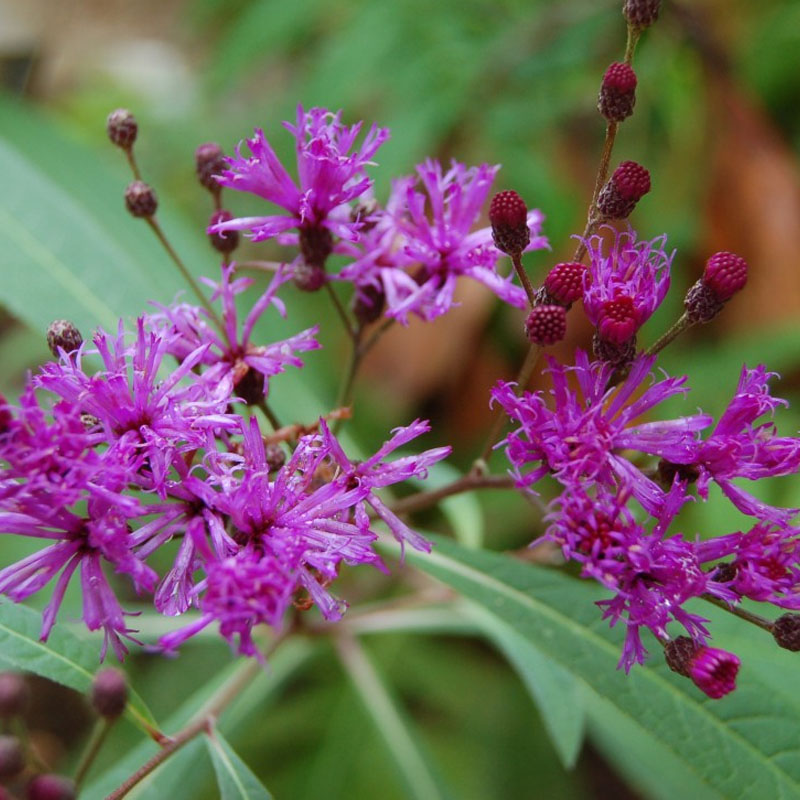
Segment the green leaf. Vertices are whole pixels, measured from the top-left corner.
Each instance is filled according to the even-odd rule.
[[[4,286],[0,301],[18,318],[41,332],[56,317],[70,318],[85,334],[99,325],[115,331],[119,316],[135,317],[147,311],[150,299],[168,303],[185,284],[145,224],[126,213],[122,199],[124,186],[131,179],[122,168],[124,159],[120,156],[118,165],[109,167],[88,147],[69,139],[45,116],[0,96],[0,115],[4,120],[0,145],[0,165],[13,192],[5,192],[0,200],[0,234],[7,263],[14,266],[3,270]],[[169,209],[162,200],[159,216],[162,226],[192,272],[215,271],[214,259],[204,240],[202,221],[193,229]]]
[[[41,615],[25,606],[3,601],[0,605],[0,649],[4,661],[18,669],[32,672],[83,693],[88,692],[98,667],[98,651],[96,643],[83,639],[61,626],[54,627],[45,643],[40,641]],[[126,714],[132,722],[146,731],[156,726],[153,716],[142,699],[131,689]]]
[[[271,800],[271,795],[263,786],[258,779],[230,746],[218,731],[214,731],[206,737],[206,743],[211,756],[219,787],[221,800]]]
[[[368,657],[355,639],[341,639],[337,641],[339,655],[354,688],[359,695],[377,730],[383,738],[393,758],[410,796],[419,800],[436,800],[449,796],[434,773],[426,753],[418,747],[418,737],[411,730],[405,714],[395,703]]]
[[[307,641],[296,639],[282,644],[280,649],[270,658],[269,668],[261,672],[221,717],[218,726],[229,735],[245,726],[246,722],[256,714],[264,711],[270,701],[274,699],[287,680],[296,674],[314,652],[314,647]],[[210,766],[201,756],[204,748],[201,738],[191,741],[135,787],[128,795],[129,800],[162,800],[166,797],[192,797],[201,792],[211,779]],[[140,743],[82,791],[80,800],[102,800],[158,751],[158,746],[150,739]],[[240,660],[232,663],[194,693],[164,724],[163,731],[174,734],[202,709],[212,695],[226,683],[241,665]]]
[[[466,608],[468,615],[476,620],[485,634],[505,656],[518,673],[540,711],[543,722],[564,767],[569,769],[575,765],[583,739],[585,717],[582,694],[578,683],[572,675],[552,660],[543,655],[538,648],[495,615],[478,605],[468,604]]]
[[[744,800],[800,798],[800,744],[797,739],[797,714],[755,677],[743,670],[736,692],[721,700],[710,700],[684,679],[670,672],[662,662],[633,669],[629,676],[616,669],[621,631],[608,631],[594,605],[599,589],[556,572],[524,564],[496,553],[471,551],[434,536],[436,547],[431,555],[408,552],[408,560],[490,611],[574,677],[591,698],[607,700],[636,729],[660,743],[690,776],[712,792]]]

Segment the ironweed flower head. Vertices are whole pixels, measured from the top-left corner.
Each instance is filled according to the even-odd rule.
[[[372,126],[358,148],[356,142],[363,123],[347,126],[341,122],[341,112],[334,113],[322,108],[312,108],[307,112],[299,105],[295,125],[285,121],[284,126],[294,137],[297,163],[297,182],[293,179],[278,158],[262,130],[256,130],[255,137],[246,141],[250,156],[243,155],[241,146],[237,149],[235,157],[226,159],[230,168],[217,177],[217,182],[222,186],[254,194],[282,208],[286,213],[268,216],[255,216],[224,221],[210,227],[208,233],[249,230],[254,241],[269,239],[294,229],[301,231],[324,230],[346,241],[356,241],[362,222],[351,220],[348,204],[363,195],[373,183],[364,172],[378,149],[389,137],[389,129]],[[296,233],[293,239],[284,239],[284,243],[298,243],[300,237]]]
[[[603,340],[619,346],[631,340],[665,298],[670,284],[670,268],[674,253],[669,254],[665,251],[666,235],[650,241],[636,241],[636,232],[629,230],[624,232],[613,232],[613,240],[609,242],[605,236],[593,236],[584,241],[590,257],[583,297],[586,314],[597,329],[598,336]]]
[[[498,274],[496,266],[500,253],[493,241],[491,226],[473,231],[499,167],[485,164],[469,168],[455,160],[446,171],[439,162],[429,159],[416,167],[416,179],[399,180],[394,186],[395,196],[392,203],[391,231],[384,244],[391,247],[391,266],[381,270],[387,305],[387,314],[406,324],[411,313],[429,321],[445,313],[455,304],[453,297],[458,277],[465,276],[483,283],[502,300],[520,308],[526,304],[526,296],[523,290]],[[540,235],[542,215],[537,209],[527,213],[530,242],[526,249],[540,249],[547,246],[546,239]]]
[[[686,392],[686,378],[665,378],[644,388],[651,375],[655,357],[638,356],[624,382],[617,386],[612,383],[613,368],[601,362],[590,362],[585,352],[578,350],[575,367],[568,368],[548,358],[553,386],[551,407],[542,391],[517,395],[512,384],[499,382],[491,394],[518,427],[503,440],[518,486],[527,489],[545,475],[551,474],[564,485],[571,485],[575,480],[600,484],[610,489],[620,487],[630,492],[648,512],[658,515],[663,507],[665,492],[622,453],[636,451],[667,458],[674,463],[691,463],[697,456],[699,431],[711,424],[711,417],[698,414],[667,421],[636,423],[637,419],[670,397]],[[575,387],[570,386],[570,376],[574,379]]]

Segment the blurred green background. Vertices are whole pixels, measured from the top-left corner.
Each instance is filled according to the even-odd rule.
[[[0,391],[14,395],[28,370],[47,357],[42,331],[50,318],[72,315],[85,331],[110,321],[93,316],[50,279],[27,271],[37,246],[1,221],[17,210],[73,265],[80,262],[104,288],[110,274],[124,275],[134,295],[101,295],[116,312],[131,317],[149,297],[167,303],[180,286],[162,252],[122,210],[126,165],[105,137],[105,117],[112,108],[127,106],[139,119],[138,159],[146,179],[157,188],[166,229],[197,274],[213,275],[217,265],[202,233],[211,205],[193,177],[193,150],[199,143],[216,139],[228,152],[258,125],[291,164],[291,139],[279,125],[301,104],[343,109],[345,120],[375,122],[393,130],[374,171],[377,198],[384,199],[392,177],[409,173],[423,157],[503,164],[496,189],[513,188],[544,211],[552,252],[533,253],[526,262],[534,277],[572,252],[571,236],[582,229],[604,130],[594,100],[606,64],[622,57],[625,35],[619,0],[508,1],[222,0],[71,0],[0,0],[0,163],[6,164],[1,211],[0,283]],[[704,258],[719,248],[740,252],[753,267],[749,286],[711,327],[694,331],[665,353],[664,367],[690,375],[692,396],[672,411],[724,408],[743,363],[764,362],[783,375],[777,391],[796,402],[777,422],[786,433],[800,428],[797,393],[800,376],[800,268],[800,182],[796,157],[800,139],[800,3],[712,0],[689,3],[665,2],[661,21],[643,35],[634,63],[640,80],[635,115],[621,127],[613,160],[642,161],[652,172],[653,188],[632,219],[642,238],[666,233],[677,251],[671,296],[645,330],[651,341],[678,315],[684,291],[699,276]],[[563,771],[521,682],[491,649],[469,639],[373,637],[367,645],[448,781],[462,798],[618,798],[646,796],[654,790],[601,736],[588,741],[573,772]],[[498,308],[488,293],[464,290],[462,307],[433,325],[392,332],[367,362],[357,397],[356,439],[373,448],[390,428],[423,414],[436,424],[430,443],[454,443],[454,465],[467,468],[488,426],[487,390],[499,376],[511,377],[524,352],[520,312]],[[321,651],[290,676],[281,695],[248,712],[229,737],[277,798],[400,798],[406,795],[382,744],[330,653]],[[331,407],[347,344],[319,297],[290,297],[292,329],[319,321],[329,357],[309,355],[310,386],[294,378],[276,384],[276,406],[311,417]],[[161,720],[231,657],[212,640],[191,646],[177,663],[143,655],[130,662],[137,686]],[[504,495],[484,495],[469,508],[491,548],[521,548],[540,531],[527,503]],[[76,756],[67,743],[87,726],[78,710],[58,730],[44,711],[54,689],[43,684],[37,725],[62,765]],[[712,504],[687,510],[683,530],[716,533],[737,528],[737,515]],[[784,480],[765,491],[772,502],[797,505],[798,481]],[[224,201],[237,215],[261,214],[258,200],[227,194]],[[592,333],[574,312],[565,354]],[[115,739],[118,754],[137,739],[135,730],[120,728]],[[108,239],[105,251],[77,234],[91,228]],[[240,257],[277,254],[267,246],[245,248]],[[432,514],[420,522],[445,530],[446,519]],[[15,545],[3,543],[3,564],[17,557]],[[503,513],[502,529],[483,524]],[[76,218],[62,213],[69,197]]]

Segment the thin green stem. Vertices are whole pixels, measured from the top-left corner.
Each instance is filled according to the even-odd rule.
[[[381,337],[395,322],[394,318],[386,318],[373,332],[369,338],[363,339],[363,328],[359,327],[353,334],[351,351],[345,376],[339,391],[336,403],[337,408],[347,407],[351,404],[355,381],[362,362],[365,357],[375,345]],[[340,428],[344,417],[335,420],[332,429],[336,434]]]
[[[528,298],[531,308],[536,304],[536,296],[535,291],[525,270],[521,260],[521,253],[517,252],[510,254],[513,265]]]
[[[282,427],[280,422],[276,415],[267,402],[265,398],[261,398],[256,404],[269,422],[273,429],[273,431],[277,431]]]
[[[661,351],[682,333],[692,327],[693,323],[690,321],[686,312],[672,325],[670,329],[661,336],[646,352],[647,355],[654,355]]]
[[[454,495],[478,489],[508,489],[514,487],[514,479],[509,475],[483,475],[472,472],[465,475],[449,484],[434,490],[416,493],[393,503],[390,507],[395,514],[411,513],[431,507],[446,498]]]
[[[99,752],[106,740],[116,718],[101,718],[96,723],[90,739],[77,767],[74,779],[76,789],[79,788]]]
[[[119,800],[125,796],[140,782],[177,751],[198,735],[211,729],[217,718],[263,668],[261,662],[253,657],[244,661],[234,674],[210,699],[206,704],[182,729],[165,743],[161,750],[128,778],[115,790],[108,795],[106,800]],[[269,658],[283,641],[292,633],[292,629],[288,628],[274,639],[264,653],[264,658]]]
[[[707,593],[700,596],[708,602],[720,608],[733,615],[738,617],[767,631],[772,633],[774,622],[737,606],[730,606],[724,601]]]
[[[140,172],[134,155],[132,146],[124,149],[125,155],[126,153],[127,160],[135,179],[137,180],[141,180]]]
[[[325,288],[329,295],[347,333],[351,340],[355,341],[357,336],[357,332],[354,328],[349,318],[347,313],[330,282],[326,280]]]
[[[146,221],[155,234],[188,285],[194,293],[222,334],[227,338],[226,329],[201,288],[189,271],[170,243],[155,217],[145,217]]]
[[[641,33],[641,29],[634,27],[629,24],[627,30],[627,37],[624,61],[629,66],[632,62],[636,46]]]
[[[480,455],[473,464],[472,475],[485,475],[487,470],[487,464],[495,444],[498,440],[506,417],[504,410],[499,408],[493,421]],[[527,387],[543,349],[541,345],[531,344],[524,361],[517,376],[515,393],[519,396]]]

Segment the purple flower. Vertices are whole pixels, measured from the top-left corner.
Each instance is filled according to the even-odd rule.
[[[366,496],[356,504],[356,516],[366,520],[368,513],[365,506],[369,506],[387,525],[397,540],[403,544],[407,542],[416,549],[430,553],[431,546],[424,538],[411,529],[390,510],[376,494],[375,490],[416,477],[424,478],[430,466],[448,456],[452,450],[450,446],[431,449],[419,454],[402,457],[390,462],[385,460],[388,455],[419,436],[430,431],[430,426],[426,421],[416,420],[410,425],[393,430],[391,438],[381,446],[373,456],[361,462],[353,462],[346,455],[323,421],[321,425],[323,438],[334,461],[341,471],[337,479],[348,486],[354,485],[367,490]]]
[[[594,236],[584,241],[590,257],[584,293],[584,308],[589,319],[596,326],[599,339],[615,345],[621,345],[631,340],[664,299],[670,285],[670,266],[675,253],[667,254],[665,250],[666,235],[650,241],[636,241],[636,232],[630,231],[614,232],[614,239],[610,246],[603,236]]]
[[[702,646],[698,650],[691,662],[689,669],[689,676],[696,686],[708,696],[713,699],[718,699],[735,690],[735,682],[741,662],[735,654],[719,649]]]
[[[75,571],[79,569],[83,600],[83,619],[90,630],[104,629],[105,638],[100,660],[103,660],[109,643],[121,660],[127,651],[120,637],[132,638],[122,610],[104,573],[103,562],[109,563],[117,572],[129,575],[137,591],[153,591],[157,578],[156,573],[142,562],[134,552],[129,535],[128,520],[149,513],[135,499],[125,495],[126,483],[112,482],[113,470],[108,471],[105,485],[96,484],[83,512],[71,511],[58,503],[58,495],[27,497],[23,511],[0,510],[0,527],[4,532],[55,541],[43,549],[0,571],[0,592],[18,603],[37,592],[58,576],[50,602],[44,612],[41,639],[46,640],[54,623],[68,584]]]
[[[137,335],[132,345],[126,345],[121,322],[116,338],[98,330],[94,337],[95,350],[102,358],[104,368],[91,376],[84,371],[82,362],[87,350],[83,348],[74,356],[66,356],[59,362],[47,363],[33,383],[63,398],[84,413],[96,418],[105,433],[105,441],[133,443],[145,461],[146,483],[163,494],[168,472],[179,454],[202,447],[207,441],[207,432],[230,429],[236,425],[236,418],[226,413],[231,390],[230,382],[222,380],[216,385],[191,379],[193,368],[201,362],[209,344],[202,344],[187,355],[176,369],[161,379],[159,373],[164,357],[168,353],[169,341],[164,335],[145,331],[144,319],[137,320]]]
[[[393,194],[388,205],[388,226],[380,229],[377,253],[368,252],[352,267],[342,272],[359,283],[359,271],[378,266],[387,304],[387,313],[405,324],[412,313],[429,321],[447,312],[453,305],[453,296],[457,279],[466,276],[483,283],[504,301],[521,308],[527,302],[524,291],[512,283],[513,278],[503,278],[496,272],[496,263],[501,254],[494,245],[490,227],[470,232],[478,218],[499,167],[485,164],[470,168],[454,160],[446,173],[438,162],[429,159],[415,169],[423,190],[418,192],[414,178],[401,179],[393,184]],[[541,212],[534,210],[527,215],[532,241],[527,249],[540,249],[547,246],[546,239],[539,235],[542,218]]]
[[[707,620],[683,609],[684,602],[707,592],[727,600],[733,597],[732,593],[702,570],[695,545],[678,536],[665,538],[666,531],[683,502],[683,491],[677,482],[666,496],[662,513],[652,532],[648,533],[635,519],[627,507],[627,494],[613,494],[600,487],[590,494],[577,482],[553,502],[547,518],[550,524],[543,538],[560,545],[566,558],[578,561],[582,566],[581,577],[595,579],[615,594],[612,598],[597,603],[613,626],[622,619],[626,627],[626,638],[619,666],[628,671],[634,663],[643,663],[647,653],[640,636],[641,627],[649,628],[659,639],[667,639],[667,626],[672,620],[682,625],[694,639],[705,641]]]
[[[231,387],[230,391],[253,405],[268,394],[270,378],[285,371],[287,366],[303,367],[303,361],[295,354],[320,348],[315,337],[319,327],[314,326],[286,339],[266,345],[258,345],[252,342],[253,331],[259,319],[270,306],[274,306],[283,317],[286,313],[285,307],[277,296],[278,289],[289,278],[282,268],[274,276],[268,287],[248,312],[240,331],[236,306],[236,296],[254,283],[250,278],[233,278],[235,267],[230,265],[222,268],[220,284],[205,281],[214,288],[213,300],[219,299],[222,306],[223,333],[216,328],[205,309],[186,304],[161,307],[161,313],[150,317],[150,322],[168,340],[167,351],[182,361],[190,357],[191,353],[200,353],[193,361],[206,367],[199,381],[210,387]]]
[[[262,130],[256,130],[254,138],[247,140],[250,157],[243,155],[239,146],[236,157],[226,159],[231,168],[216,179],[223,186],[254,194],[284,209],[286,213],[277,215],[234,219],[210,227],[208,233],[222,233],[233,230],[250,230],[254,241],[272,238],[297,227],[301,232],[325,230],[344,240],[357,240],[361,222],[351,220],[348,204],[365,193],[372,183],[364,171],[379,148],[389,137],[389,129],[372,126],[358,149],[353,149],[363,123],[347,127],[341,121],[341,112],[333,113],[323,108],[313,108],[306,112],[298,105],[296,125],[284,122],[284,127],[295,137],[296,145],[298,183],[294,181],[277,157]]]
[[[768,382],[775,374],[769,372],[761,365],[752,370],[743,368],[734,397],[709,437],[700,447],[696,463],[699,470],[698,491],[703,498],[707,498],[710,480],[716,482],[727,497],[743,513],[768,521],[785,522],[797,513],[797,509],[776,508],[759,500],[733,483],[734,478],[758,479],[796,473],[800,467],[800,438],[777,436],[774,424],[768,421],[756,426],[755,421],[766,414],[773,414],[778,406],[787,405],[786,401],[770,396]]]
[[[289,605],[307,597],[329,621],[339,619],[347,604],[331,595],[327,587],[337,578],[340,564],[367,564],[386,570],[372,546],[377,536],[372,530],[367,505],[386,523],[399,539],[426,550],[427,542],[397,519],[372,492],[376,489],[425,473],[427,467],[444,457],[450,448],[441,448],[387,462],[390,453],[429,429],[427,424],[419,421],[398,430],[368,461],[353,463],[321,420],[322,433],[302,437],[287,463],[270,478],[264,443],[255,421],[243,424],[244,456],[218,453],[207,456],[208,476],[186,475],[182,482],[183,490],[202,498],[206,507],[229,522],[226,535],[209,548],[206,536],[207,520],[193,522],[191,546],[183,544],[163,598],[165,608],[171,612],[195,602],[201,610],[200,620],[160,640],[164,648],[171,649],[216,620],[223,636],[245,654],[258,656],[252,637],[252,628],[260,624],[279,626]],[[192,585],[191,573],[201,566],[206,575]]]
[[[738,532],[703,541],[698,546],[700,557],[708,561],[723,558],[732,558],[717,565],[716,581],[726,581],[725,586],[735,595],[730,602],[736,602],[743,597],[792,609],[800,609],[800,529],[791,526],[762,521],[747,532]]]
[[[518,486],[527,489],[550,472],[562,483],[571,487],[575,482],[598,483],[611,489],[618,486],[628,489],[647,511],[657,516],[661,513],[665,496],[664,491],[621,453],[631,450],[658,456],[676,464],[692,463],[697,454],[698,432],[712,423],[709,416],[698,414],[667,421],[635,423],[637,419],[668,398],[684,392],[686,378],[666,378],[651,385],[636,396],[650,376],[655,358],[641,355],[634,361],[626,379],[618,387],[611,383],[613,368],[601,362],[590,363],[585,352],[578,350],[575,367],[567,368],[550,359],[553,407],[548,406],[543,392],[516,394],[512,383],[499,382],[492,392],[492,400],[498,402],[518,427],[503,440]],[[570,388],[568,377],[574,375],[578,388]]]

